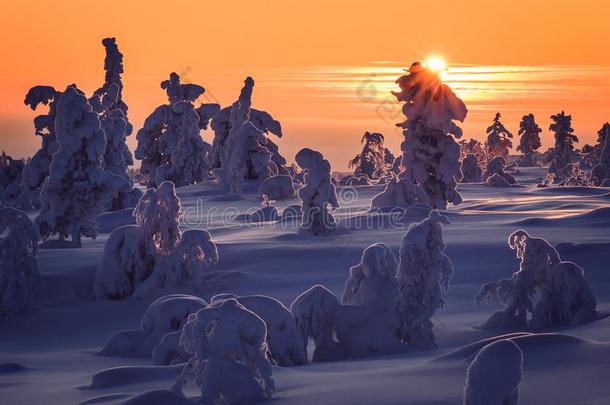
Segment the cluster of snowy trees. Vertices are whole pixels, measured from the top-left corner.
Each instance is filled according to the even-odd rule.
[[[562,261],[556,249],[543,238],[533,237],[523,230],[517,230],[509,236],[508,243],[511,249],[515,250],[519,263],[519,269],[510,278],[484,284],[475,299],[476,303],[487,303],[495,299],[505,305],[505,309],[494,314],[481,328],[488,330],[507,330],[540,329],[570,326],[590,321],[596,317],[596,299],[584,276],[584,272],[576,263]]]
[[[107,240],[101,262],[96,272],[94,284],[94,294],[99,299],[121,299],[134,294],[139,297],[143,297],[160,288],[187,285],[198,291],[205,290],[204,272],[210,265],[218,262],[218,250],[208,231],[194,229],[183,232],[179,229],[179,222],[182,214],[180,200],[175,193],[175,185],[166,180],[156,188],[151,188],[146,191],[134,211],[136,225],[124,225],[114,230]]]
[[[361,140],[363,147],[361,152],[348,162],[349,167],[354,169],[353,176],[346,176],[341,179],[341,185],[360,185],[369,184],[371,179],[381,179],[385,176],[387,176],[390,171],[395,160],[394,156],[389,149],[384,147],[385,137],[380,133],[373,133],[366,131]]]

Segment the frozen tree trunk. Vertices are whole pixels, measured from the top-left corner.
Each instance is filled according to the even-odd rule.
[[[486,346],[480,350],[468,368],[464,393],[463,405],[517,405],[519,397],[519,387],[522,377],[523,354],[517,345],[509,340],[499,340]]]
[[[449,224],[448,219],[437,211],[431,211],[428,218],[419,223],[411,225],[403,239],[400,250],[399,278],[401,295],[399,307],[402,321],[401,332],[402,339],[412,346],[424,349],[434,349],[436,345],[431,318],[438,309],[443,307],[444,299],[449,287],[449,283],[453,275],[453,266],[448,256],[444,254],[445,246],[443,241],[441,225]]]
[[[34,299],[40,284],[40,275],[38,269],[38,264],[35,256],[37,252],[39,236],[37,229],[25,213],[16,209],[7,207],[0,207],[0,317],[8,315],[15,315],[30,312],[35,308]]]
[[[306,172],[305,177],[305,185],[298,190],[298,195],[302,202],[302,209],[303,217],[302,224],[299,231],[305,233],[310,233],[316,235],[320,235],[327,234],[336,228],[336,223],[334,218],[330,212],[329,206],[334,209],[338,208],[339,206],[335,187],[331,180],[331,167],[329,162],[323,158],[322,154],[316,151],[306,148],[298,152],[295,158],[298,165]]]
[[[428,201],[431,207],[445,209],[448,201],[457,206],[462,200],[460,195],[456,190],[456,180],[460,170],[459,159],[460,149],[453,137],[459,138],[463,132],[452,120],[463,121],[468,113],[464,103],[453,93],[449,87],[441,82],[438,74],[423,67],[419,62],[414,62],[409,69],[409,74],[401,77],[397,80],[401,91],[393,93],[399,101],[404,101],[403,112],[407,119],[402,125],[405,140],[402,144],[402,165],[405,169],[401,176],[407,176],[424,190],[428,197]]]
[[[69,86],[61,96],[58,102],[55,123],[55,130],[59,148],[52,158],[49,177],[44,183],[41,192],[42,209],[35,221],[44,239],[56,233],[61,240],[69,236],[74,244],[80,246],[81,236],[96,237],[96,229],[93,217],[107,207],[120,191],[126,191],[129,187],[128,181],[103,169],[102,160],[106,144],[106,139],[97,114],[92,109],[83,93],[73,86]]]

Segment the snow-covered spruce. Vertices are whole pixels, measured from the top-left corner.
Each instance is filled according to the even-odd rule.
[[[259,187],[259,196],[265,195],[274,200],[293,198],[295,193],[292,177],[288,175],[284,174],[282,175],[272,176],[267,178],[262,181]]]
[[[454,120],[464,121],[467,113],[466,105],[451,90],[447,85],[442,83],[437,73],[427,69],[418,62],[414,62],[409,69],[409,74],[400,77],[397,81],[401,91],[393,93],[399,101],[405,102],[401,110],[407,119],[401,125],[405,139],[401,146],[403,154],[402,165],[405,169],[401,176],[408,176],[427,193],[430,207],[445,209],[448,201],[457,206],[463,200],[456,190],[456,180],[460,170],[459,159],[460,149],[453,137],[458,138],[462,135],[461,129],[455,124]]]
[[[596,186],[600,186],[605,183],[609,183],[610,175],[610,123],[605,123],[602,128],[598,132],[598,144],[595,149],[599,149],[597,163],[592,169],[590,178],[588,179],[589,183]]]
[[[187,361],[188,359],[177,343],[182,328],[186,323],[189,314],[194,313],[206,306],[207,302],[200,298],[191,295],[179,294],[172,294],[158,298],[148,307],[142,317],[138,328],[121,331],[112,336],[98,354],[104,356],[133,357],[153,357],[153,364],[169,364],[179,361]],[[174,338],[176,345],[172,346],[168,344]]]
[[[508,244],[515,252],[520,261],[519,270],[513,274],[511,278],[484,284],[475,298],[475,304],[488,303],[495,298],[506,306],[504,310],[495,313],[481,328],[487,330],[517,330],[526,328],[541,329],[579,324],[594,319],[596,315],[596,299],[584,277],[584,271],[574,263],[562,261],[556,250],[544,239],[531,236],[523,230],[518,230],[509,235]]]
[[[504,126],[500,120],[501,114],[497,112],[493,120],[492,125],[488,127],[486,131],[487,133],[486,148],[488,159],[492,159],[499,156],[507,160],[509,156],[510,149],[512,148],[512,141],[513,135]]]
[[[61,93],[57,91],[51,86],[35,86],[30,89],[25,97],[24,103],[35,111],[40,104],[48,105],[49,109],[48,113],[39,115],[34,118],[35,134],[42,138],[41,147],[34,155],[28,163],[23,171],[22,184],[29,190],[39,190],[44,180],[48,177],[49,173],[52,155],[59,149],[55,132],[55,120],[57,112],[57,107]]]
[[[518,133],[520,137],[520,142],[516,149],[524,154],[519,160],[518,165],[524,167],[530,167],[535,166],[536,162],[535,157],[536,151],[541,147],[540,132],[542,131],[535,121],[534,115],[530,113],[531,114],[524,115],[520,123],[520,127]]]
[[[464,392],[464,398],[463,405],[517,405],[519,397],[519,386],[522,376],[523,354],[517,345],[509,340],[498,340],[482,348],[468,367]]]
[[[511,175],[505,172],[506,161],[502,156],[497,156],[488,161],[483,177],[483,179],[491,185],[495,184],[490,184],[490,179],[494,178],[491,183],[496,182],[495,186],[502,186],[497,184],[497,182],[501,182],[501,184],[507,184],[506,186],[517,183],[516,182],[515,178]]]
[[[573,172],[572,158],[574,148],[573,144],[578,142],[577,136],[573,134],[574,130],[571,126],[571,116],[565,114],[563,110],[561,113],[550,116],[553,121],[549,128],[554,133],[555,143],[551,162],[548,173],[552,176],[554,183],[560,183],[569,178]]]
[[[218,262],[218,251],[208,232],[203,230],[189,230],[182,233],[179,228],[179,222],[182,215],[180,201],[175,192],[175,185],[166,180],[156,188],[147,189],[134,211],[136,225],[125,225],[114,230],[110,235],[105,245],[102,260],[96,272],[94,284],[94,293],[97,299],[121,299],[133,294],[138,297],[145,297],[157,289],[175,286],[188,286],[197,291],[203,290],[205,286],[203,272],[212,264]]]
[[[383,191],[372,198],[370,209],[374,210],[378,209],[382,210],[392,208],[406,208],[416,204],[428,206],[428,198],[426,194],[418,185],[413,183],[408,177],[400,177],[393,176],[391,179],[387,180],[386,185]]]
[[[387,162],[391,157],[390,165],[394,159],[388,149],[384,148],[384,136],[380,133],[373,133],[366,131],[361,140],[363,148],[361,152],[349,161],[349,167],[354,169],[354,175],[357,176],[365,175],[372,180],[383,176],[387,169]]]
[[[38,203],[38,199],[35,192],[30,191],[28,188],[21,184],[22,176],[26,162],[22,159],[14,159],[3,151],[0,155],[0,202],[7,206],[13,207],[22,210],[28,210],[37,208]]]
[[[303,215],[302,224],[299,230],[301,232],[319,235],[327,234],[336,228],[336,223],[334,218],[330,212],[329,206],[334,209],[339,207],[338,200],[335,187],[331,180],[331,167],[329,162],[325,159],[321,153],[308,148],[304,148],[298,152],[295,158],[297,164],[306,172],[304,180],[306,184],[298,190],[298,195],[302,202],[302,211]]]
[[[6,189],[8,185],[12,184],[16,184],[20,183],[25,163],[23,159],[14,159],[3,151],[0,155],[0,190]]]
[[[173,392],[181,393],[185,384],[193,380],[201,389],[201,402],[233,404],[259,401],[271,397],[275,390],[271,364],[266,356],[266,347],[267,329],[264,321],[253,312],[248,310],[235,299],[228,299],[210,305],[189,316],[188,322],[183,328],[180,343],[191,357],[172,387]]]
[[[243,296],[241,297],[230,294],[219,294],[211,298],[211,305],[216,304],[227,299],[235,299],[247,309],[253,312],[261,318],[265,323],[267,327],[267,344],[269,358],[275,364],[282,366],[291,366],[302,365],[307,362],[307,353],[304,348],[304,344],[300,335],[297,330],[295,320],[290,311],[282,303],[275,299],[270,297],[259,295]]]
[[[105,170],[102,166],[102,160],[106,145],[105,135],[100,123],[98,115],[93,111],[84,94],[74,86],[68,86],[61,96],[56,107],[55,132],[59,148],[52,158],[49,175],[42,186],[40,198],[42,209],[35,221],[43,240],[55,234],[64,239],[70,236],[75,245],[80,246],[82,236],[95,238],[96,228],[93,220],[94,216],[107,207],[120,191],[127,191],[130,183],[124,178]]]
[[[477,156],[472,153],[467,153],[462,161],[461,168],[461,172],[460,183],[476,183],[482,181],[482,170],[479,166]]]
[[[133,128],[127,117],[128,108],[122,98],[123,85],[121,79],[123,71],[123,56],[118,49],[115,38],[106,38],[102,40],[106,55],[104,64],[105,78],[104,85],[95,91],[89,101],[93,109],[99,116],[102,128],[106,136],[106,148],[103,161],[103,167],[116,175],[124,177],[130,184],[130,191],[119,193],[109,209],[116,210],[135,206],[142,194],[138,189],[134,189],[132,182],[128,174],[128,168],[133,165],[133,157],[126,143],[126,137],[132,134]]]
[[[171,73],[169,79],[161,82],[161,88],[166,91],[169,102],[156,108],[145,120],[143,127],[138,132],[136,136],[138,143],[135,153],[136,158],[142,160],[141,173],[147,176],[149,186],[159,185],[166,180],[172,181],[177,186],[189,185],[203,181],[208,177],[211,168],[208,155],[212,147],[200,137],[200,129],[206,128],[211,117],[220,107],[216,104],[204,104],[196,110],[193,103],[205,91],[203,87],[195,84],[182,84],[177,73]]]
[[[39,234],[35,226],[25,213],[17,209],[6,207],[0,207],[0,316],[21,314],[31,311],[34,307],[33,301],[40,284],[40,277],[37,261],[35,257],[38,246]]]
[[[450,281],[453,276],[453,268],[450,258],[444,253],[445,247],[443,240],[441,225],[449,225],[449,220],[434,209],[425,220],[410,226],[402,241],[400,249],[399,277],[401,297],[399,310],[402,321],[400,334],[403,340],[411,346],[424,349],[430,349],[437,348],[431,318],[438,309],[444,306],[444,297],[448,290]]]

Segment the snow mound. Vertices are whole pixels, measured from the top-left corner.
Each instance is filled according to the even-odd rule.
[[[124,402],[123,405],[183,405],[192,404],[194,403],[173,392],[168,390],[151,390],[137,395]]]
[[[610,226],[610,207],[601,207],[579,214],[551,218],[533,217],[524,219],[512,223],[512,225],[538,227],[544,227],[567,226],[573,227],[577,226],[604,227]]]
[[[91,384],[81,389],[102,389],[147,382],[163,380],[171,380],[177,377],[182,370],[183,365],[178,365],[174,366],[126,366],[110,368],[102,370],[94,374],[91,379]]]
[[[137,223],[133,214],[135,208],[126,208],[117,211],[111,212],[105,212],[98,215],[94,218],[94,220],[98,228],[98,231],[102,233],[109,233],[121,226],[126,225],[132,225]]]
[[[27,370],[28,369],[24,366],[18,363],[0,363],[0,373],[11,373],[23,371]]]

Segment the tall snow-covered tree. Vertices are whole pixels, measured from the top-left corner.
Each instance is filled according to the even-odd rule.
[[[431,319],[437,309],[442,308],[444,304],[444,298],[448,290],[450,282],[453,276],[453,268],[450,258],[444,253],[445,249],[441,225],[449,225],[449,220],[434,209],[425,220],[410,226],[402,241],[400,249],[399,277],[401,296],[399,311],[402,321],[400,337],[412,346],[424,349],[432,349],[437,347]]]
[[[295,158],[297,164],[306,172],[305,177],[305,185],[298,190],[298,195],[302,202],[302,209],[303,217],[300,232],[311,233],[315,235],[326,234],[332,231],[336,226],[336,222],[329,209],[339,208],[339,204],[335,187],[331,180],[331,167],[329,162],[325,159],[321,153],[307,148],[305,148],[298,152]]]
[[[456,205],[463,201],[456,189],[456,179],[459,175],[460,169],[459,159],[460,148],[454,139],[461,137],[462,131],[454,122],[454,120],[464,121],[467,113],[466,105],[451,90],[446,84],[442,83],[438,74],[415,62],[409,69],[409,74],[400,77],[397,81],[401,91],[393,93],[399,101],[406,102],[401,109],[407,120],[399,125],[403,130],[405,139],[401,146],[403,154],[402,165],[406,170],[400,176],[407,177],[420,186],[428,196],[430,207],[445,209],[448,201]]]
[[[573,133],[574,131],[571,125],[571,115],[567,115],[562,111],[558,114],[550,116],[553,122],[548,129],[554,132],[555,143],[552,160],[548,171],[553,177],[554,182],[560,183],[569,178],[573,173],[573,167],[572,162],[574,147],[574,143],[578,143],[578,137]]]
[[[196,109],[193,103],[205,91],[203,87],[195,84],[181,84],[179,75],[171,72],[169,80],[161,81],[161,88],[165,90],[170,103],[158,107],[146,118],[143,127],[138,132],[136,137],[138,144],[135,154],[136,158],[142,160],[141,172],[148,177],[148,186],[158,185],[167,180],[172,182],[178,186],[193,184],[205,180],[208,176],[210,168],[209,157],[211,146],[200,137],[200,130],[207,128],[208,123],[212,116],[220,107],[216,104],[204,104]]]
[[[518,133],[521,138],[516,150],[523,153],[523,155],[519,162],[519,166],[530,167],[535,165],[534,155],[541,146],[540,133],[542,131],[535,121],[534,115],[530,113],[531,114],[524,115],[520,123],[520,127]]]
[[[102,40],[106,55],[104,64],[105,78],[104,85],[95,91],[89,101],[93,109],[99,116],[102,128],[106,136],[106,148],[103,161],[103,166],[106,170],[124,178],[133,186],[132,182],[128,174],[129,166],[133,165],[133,157],[126,143],[127,136],[131,135],[133,128],[127,117],[128,108],[122,97],[123,86],[121,76],[123,72],[123,57],[118,48],[115,38],[106,38]],[[107,209],[118,209],[135,206],[142,194],[139,190],[133,188],[128,192],[121,192]]]
[[[598,142],[591,154],[596,154],[596,164],[592,169],[590,178],[588,182],[596,186],[601,186],[605,184],[610,185],[610,123],[605,123],[602,128],[598,132]]]
[[[25,97],[24,103],[35,111],[40,104],[48,105],[49,109],[48,113],[39,115],[34,118],[35,134],[41,137],[42,140],[41,147],[29,161],[24,170],[22,180],[22,184],[29,190],[39,190],[44,180],[48,177],[52,156],[59,148],[57,141],[55,130],[55,122],[57,111],[57,105],[62,92],[56,91],[52,86],[35,86],[30,89]]]
[[[93,217],[110,204],[120,191],[128,191],[129,183],[123,177],[115,175],[101,167],[106,145],[105,135],[100,123],[98,115],[93,111],[84,94],[72,84],[61,95],[56,107],[55,132],[59,149],[53,154],[48,178],[43,184],[40,197],[42,208],[35,221],[43,239],[55,234],[61,239],[71,237],[73,243],[80,245],[82,236],[95,237],[97,233]]]
[[[497,156],[501,156],[506,160],[508,160],[510,148],[512,148],[512,142],[511,140],[513,137],[512,133],[508,131],[500,120],[501,114],[497,112],[493,120],[492,125],[488,127],[486,131],[487,135],[486,147],[487,151],[488,159],[491,159]]]
[[[25,213],[16,209],[7,207],[0,207],[0,317],[7,315],[19,314],[30,311],[34,308],[33,300],[40,283],[40,277],[37,261],[35,257],[38,246],[39,234],[35,226]]]
[[[211,154],[212,166],[219,168],[221,183],[231,194],[240,195],[246,179],[261,181],[270,176],[288,173],[285,166],[287,161],[280,155],[278,146],[265,135],[270,132],[281,138],[282,132],[280,123],[272,118],[267,112],[251,109],[254,81],[251,77],[247,77],[238,99],[231,107],[223,109],[212,118],[211,126],[215,133]]]
[[[373,133],[366,131],[361,140],[363,144],[363,148],[361,152],[349,161],[349,167],[354,168],[354,175],[356,176],[365,175],[372,179],[380,177],[384,174],[386,167],[386,157],[388,161],[391,155],[391,159],[390,164],[393,163],[393,157],[385,147],[384,149],[384,136],[380,133]]]

